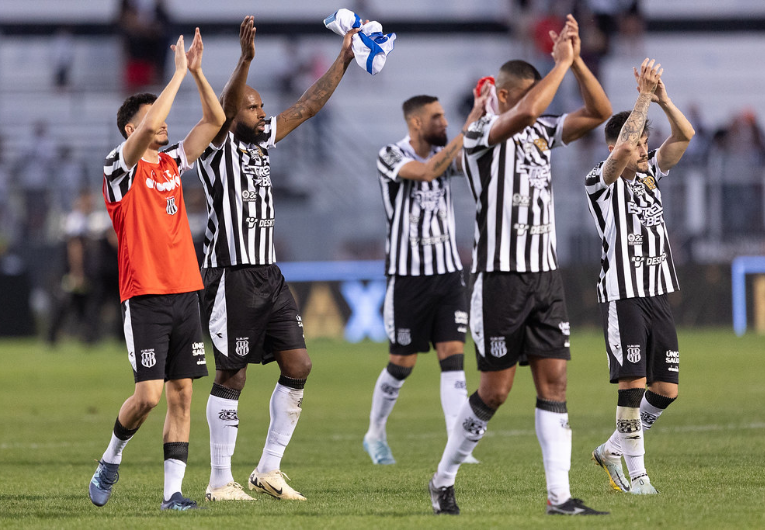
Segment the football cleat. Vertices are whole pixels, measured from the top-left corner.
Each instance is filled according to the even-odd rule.
[[[606,515],[610,513],[598,511],[584,505],[583,499],[571,498],[565,502],[557,505],[552,505],[548,498],[546,509],[546,513],[552,515]]]
[[[633,478],[630,493],[638,495],[644,495],[657,494],[659,493],[656,489],[651,483],[649,478],[647,475],[643,475],[634,479]]]
[[[433,510],[436,515],[440,514],[459,515],[460,511],[455,499],[454,486],[436,487],[433,483],[433,478],[429,482],[428,486]]]
[[[167,500],[163,500],[160,507],[161,510],[165,510],[186,511],[200,508],[195,501],[182,496],[181,492],[176,492]]]
[[[100,507],[105,505],[108,501],[111,495],[113,486],[119,479],[118,469],[120,464],[115,464],[107,463],[99,460],[99,464],[89,484],[89,497],[93,504]]]
[[[242,486],[238,483],[233,481],[220,488],[212,489],[209,484],[206,489],[205,498],[209,501],[251,501],[255,500],[254,498],[244,492]]]
[[[391,465],[396,463],[391,451],[386,440],[368,438],[365,435],[363,442],[363,448],[369,455],[372,460],[373,464],[386,465]]]
[[[630,486],[623,472],[622,466],[621,457],[615,458],[608,455],[605,449],[605,443],[595,449],[592,453],[592,458],[607,474],[612,488],[618,491],[626,492],[630,492]]]
[[[259,493],[267,494],[278,499],[306,501],[306,499],[301,493],[296,491],[286,483],[285,478],[289,480],[288,476],[279,470],[275,470],[267,473],[258,473],[257,467],[249,477],[249,482],[248,486],[250,490],[254,490]]]

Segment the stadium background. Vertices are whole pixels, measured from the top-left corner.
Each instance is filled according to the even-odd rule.
[[[765,54],[765,5],[762,1],[642,0],[636,13],[618,13],[633,1],[533,1],[388,0],[350,2],[347,6],[398,34],[395,49],[382,72],[373,78],[353,64],[325,110],[272,151],[277,212],[277,261],[335,262],[323,278],[315,265],[295,266],[285,272],[302,304],[308,335],[383,339],[379,321],[381,264],[384,247],[384,220],[375,168],[376,150],[399,139],[407,132],[399,109],[403,99],[422,92],[438,96],[447,111],[452,136],[463,121],[465,97],[478,77],[493,74],[507,58],[527,58],[544,73],[549,69],[549,56],[535,44],[535,33],[571,10],[578,14],[582,38],[615,110],[630,109],[635,95],[632,67],[649,55],[665,65],[665,79],[672,100],[690,117],[697,133],[686,156],[663,186],[667,219],[683,291],[671,298],[681,326],[731,325],[731,261],[739,255],[762,255],[765,250],[765,142],[759,121],[765,114],[765,71],[759,63]],[[80,187],[94,194],[95,211],[90,217],[89,239],[102,240],[109,226],[100,196],[102,158],[122,140],[115,126],[116,109],[132,86],[125,86],[125,32],[119,23],[121,0],[39,0],[4,3],[0,15],[0,294],[0,335],[45,334],[66,298],[66,220]],[[239,55],[238,26],[244,14],[254,13],[258,30],[249,83],[260,90],[269,112],[277,113],[289,106],[337,55],[341,40],[323,27],[322,19],[343,5],[325,0],[272,2],[231,0],[223,2],[168,0],[163,3],[169,22],[165,36],[190,35],[197,24],[205,42],[204,72],[217,92],[222,89]],[[587,209],[582,180],[588,169],[606,156],[601,127],[590,137],[554,153],[558,241],[573,326],[598,326],[594,284],[598,272],[599,244]],[[193,83],[185,81],[168,120],[171,139],[180,139],[199,117],[199,103]],[[457,184],[457,231],[464,265],[469,266],[473,225],[472,202],[466,183]],[[199,242],[204,221],[202,192],[195,174],[183,178],[192,228]],[[751,291],[763,292],[757,278],[747,278],[750,323],[765,326],[765,293],[759,305]],[[554,112],[576,108],[580,102],[570,75],[550,109]],[[607,51],[594,23],[604,6],[613,8],[613,31]],[[118,327],[114,302],[99,309],[99,337]],[[652,108],[654,148],[669,130],[659,109]],[[78,334],[76,318],[67,315],[61,333]],[[168,53],[160,84],[146,87],[157,92],[173,69]],[[363,260],[361,264],[337,269],[337,262]]]

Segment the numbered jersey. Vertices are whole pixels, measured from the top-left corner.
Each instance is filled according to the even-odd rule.
[[[184,202],[180,173],[190,168],[182,143],[171,146],[159,153],[159,160],[156,164],[140,159],[134,167],[127,167],[123,157],[124,142],[109,154],[104,164],[103,196],[118,239],[119,278],[120,298],[124,301],[137,295],[187,293],[203,288]]]
[[[654,296],[672,292],[679,289],[665,222],[659,180],[667,175],[658,166],[656,150],[649,152],[648,173],[637,173],[632,182],[620,177],[609,186],[604,183],[602,173],[604,162],[595,167],[586,177],[585,185],[589,200],[589,208],[602,241],[601,270],[597,288],[599,302],[604,302],[636,297]]]

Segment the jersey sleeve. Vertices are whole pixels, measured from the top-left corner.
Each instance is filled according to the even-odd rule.
[[[546,115],[540,116],[537,121],[541,126],[542,133],[550,149],[567,145],[562,140],[563,127],[567,113],[559,116]]]
[[[491,114],[484,116],[478,120],[468,125],[463,144],[463,149],[467,155],[473,155],[490,148],[489,139],[489,134],[493,125],[498,119],[497,115]]]
[[[178,168],[179,174],[182,174],[183,172],[193,168],[193,163],[189,163],[183,145],[182,141],[178,143],[170,146],[161,151],[170,156],[175,161]]]
[[[385,146],[379,151],[378,156],[377,168],[381,176],[392,181],[400,181],[399,174],[400,169],[409,162],[415,160],[406,155],[397,145],[390,144]]]
[[[135,166],[129,168],[125,163],[123,155],[124,142],[108,154],[104,163],[104,177],[111,183],[115,183],[117,184],[124,179]]]
[[[603,178],[603,171],[604,162],[601,162],[589,172],[585,179],[585,185],[586,191],[590,199],[599,203],[604,203],[610,198],[611,192],[611,186],[607,186]]]
[[[648,153],[649,165],[651,172],[654,176],[657,181],[668,175],[669,171],[663,172],[659,167],[657,153],[658,155],[658,149],[654,149]]]

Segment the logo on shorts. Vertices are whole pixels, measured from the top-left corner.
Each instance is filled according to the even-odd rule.
[[[249,337],[237,337],[236,342],[235,353],[240,356],[244,357],[244,356],[248,355],[249,351]]]
[[[141,350],[141,363],[144,367],[149,368],[153,367],[156,363],[155,351],[152,347],[152,349],[147,349]]]
[[[455,311],[455,324],[462,325],[467,325],[468,323],[468,313],[464,311]]]
[[[403,329],[399,328],[397,334],[397,340],[398,344],[405,346],[411,344],[411,329]]]
[[[201,356],[201,359],[197,359],[197,365],[206,365],[206,360],[204,356],[205,355],[204,342],[193,342],[192,345],[192,356]]]
[[[636,363],[641,360],[640,345],[628,345],[626,350],[627,354],[626,357],[628,361],[632,363]]]
[[[174,196],[172,197],[167,197],[166,213],[170,215],[173,215],[177,213],[178,209],[177,205],[175,203],[175,198]]]
[[[560,322],[558,326],[564,336],[566,337],[564,341],[564,347],[568,348],[569,346],[570,348],[570,339],[569,341],[570,333],[570,323],[568,322]]]
[[[303,324],[301,316],[297,315],[296,317],[297,323],[299,327],[303,328]]]
[[[666,364],[673,365],[666,368],[668,371],[679,372],[679,351],[666,350],[666,358],[665,360]]]
[[[500,358],[504,356],[508,353],[506,344],[505,337],[490,337],[490,351],[491,355],[495,357]]]

